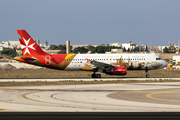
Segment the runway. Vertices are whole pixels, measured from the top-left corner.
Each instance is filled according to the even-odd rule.
[[[180,82],[162,82],[160,83],[137,83],[115,84],[105,84],[73,85],[64,85],[42,86],[36,86],[14,87],[0,87],[0,112],[180,112]]]
[[[44,82],[54,82],[58,81],[56,82],[61,81],[107,81],[122,80],[136,80],[140,81],[149,80],[179,80],[180,82],[180,78],[131,78],[125,77],[127,78],[69,78],[53,79],[0,79],[0,82],[35,82],[39,81]]]

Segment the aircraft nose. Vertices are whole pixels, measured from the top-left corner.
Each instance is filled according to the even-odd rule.
[[[167,67],[167,62],[165,60],[163,63],[163,67]]]

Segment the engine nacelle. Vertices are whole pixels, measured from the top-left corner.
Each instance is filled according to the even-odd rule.
[[[114,66],[110,71],[106,71],[105,73],[111,75],[126,75],[127,74],[127,70],[126,66]]]

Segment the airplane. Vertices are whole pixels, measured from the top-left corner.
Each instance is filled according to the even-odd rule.
[[[101,74],[99,73],[104,73],[110,75],[126,75],[128,70],[145,70],[146,74],[146,77],[149,78],[148,70],[160,69],[165,67],[167,66],[167,62],[163,60],[158,56],[154,54],[148,54],[144,53],[138,54],[129,53],[115,54],[49,54],[43,51],[27,32],[24,30],[17,30],[18,35],[22,50],[23,55],[21,56],[16,56],[14,59],[18,61],[38,66],[54,69],[70,71],[76,71],[80,70],[87,71],[91,71],[94,73],[90,76],[93,78],[101,78]],[[98,72],[97,74],[95,73]]]

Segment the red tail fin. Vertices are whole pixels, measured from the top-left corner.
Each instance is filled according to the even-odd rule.
[[[35,56],[41,54],[39,55],[43,55],[48,54],[44,52],[36,43],[31,37],[25,30],[17,30],[18,36],[20,41],[21,47],[23,54],[24,55],[30,55]]]

